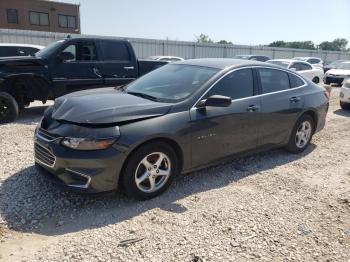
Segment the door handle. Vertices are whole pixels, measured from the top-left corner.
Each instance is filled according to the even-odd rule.
[[[124,69],[127,70],[134,70],[134,66],[125,66]]]
[[[250,112],[255,112],[259,110],[261,108],[259,106],[255,105],[250,105],[249,107],[248,105],[247,111]]]
[[[102,78],[102,74],[100,72],[98,68],[94,67],[92,69],[95,76],[99,77],[97,78]]]
[[[290,100],[291,103],[296,103],[300,101],[302,99],[299,97],[294,97],[290,98]]]

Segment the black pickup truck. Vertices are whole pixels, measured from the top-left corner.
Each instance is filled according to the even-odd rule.
[[[127,40],[123,40],[112,38],[69,37],[53,43],[40,51],[31,57],[14,57],[0,58],[0,123],[11,122],[17,118],[20,110],[35,100],[41,101],[44,103],[48,100],[52,100],[65,94],[79,90],[110,86],[122,86],[132,81],[142,75],[167,63],[162,61],[156,61],[138,60],[131,45]]]

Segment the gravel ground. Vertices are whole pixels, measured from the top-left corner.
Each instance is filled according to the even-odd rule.
[[[338,102],[339,88],[333,88],[330,111],[328,115],[326,128],[315,136],[312,145],[302,155],[291,155],[282,150],[276,150],[240,159],[218,166],[178,177],[167,193],[153,200],[141,202],[133,201],[120,194],[85,196],[64,192],[46,183],[33,167],[33,131],[45,107],[35,104],[28,108],[16,123],[0,126],[0,260],[7,261],[196,261],[350,261],[350,113],[339,109]]]

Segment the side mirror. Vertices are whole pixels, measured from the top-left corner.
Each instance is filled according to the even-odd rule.
[[[65,62],[70,61],[75,59],[75,56],[70,52],[61,52],[58,56],[58,57],[61,62]]]
[[[296,68],[290,68],[290,70],[296,72],[297,71]]]
[[[214,95],[204,100],[202,100],[197,104],[197,108],[214,107],[227,107],[231,105],[232,101],[232,100],[230,97],[218,95]]]

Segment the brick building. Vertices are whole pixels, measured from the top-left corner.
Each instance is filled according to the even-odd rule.
[[[69,33],[80,33],[80,22],[79,5],[43,0],[0,0],[0,28],[13,29],[43,31]]]

